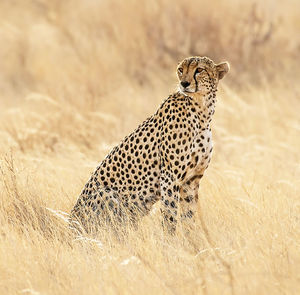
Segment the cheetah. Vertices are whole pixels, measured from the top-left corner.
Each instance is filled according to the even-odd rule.
[[[193,218],[197,204],[199,183],[210,162],[213,148],[211,129],[211,122],[215,110],[217,86],[219,81],[229,70],[228,62],[215,64],[209,57],[187,57],[177,65],[177,75],[179,82],[178,90],[165,99],[156,112],[135,129],[131,134],[127,136],[115,147],[111,151],[96,169],[86,184],[70,214],[70,220],[88,232],[113,221],[118,223],[129,222],[136,223],[137,219],[149,213],[153,204],[160,200],[163,222],[171,231],[175,231],[178,218]]]

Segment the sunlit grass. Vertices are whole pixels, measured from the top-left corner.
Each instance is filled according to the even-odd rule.
[[[225,1],[152,1],[140,5],[140,1],[25,1],[14,4],[6,0],[0,3],[1,68],[0,79],[0,294],[300,294],[300,220],[300,120],[299,51],[299,8],[296,1],[288,0],[290,6],[270,1],[256,6],[247,2]],[[126,228],[119,236],[103,227],[95,236],[74,235],[69,229],[66,219],[83,186],[97,165],[114,146],[143,120],[154,112],[164,98],[176,89],[175,66],[180,59],[193,54],[208,55],[217,62],[228,60],[231,64],[231,72],[221,81],[216,112],[213,123],[214,151],[212,162],[201,183],[199,193],[198,216],[188,235],[179,224],[175,236],[166,235],[162,229],[158,203],[150,215],[142,219],[137,229]]]

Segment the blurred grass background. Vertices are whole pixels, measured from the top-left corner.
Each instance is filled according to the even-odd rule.
[[[298,0],[275,1],[159,0],[149,1],[121,0],[47,0],[0,0],[0,7],[0,240],[0,294],[300,294],[300,179],[300,88],[299,84],[300,30],[300,5]],[[101,231],[96,239],[73,239],[61,217],[71,209],[90,174],[111,148],[148,116],[154,112],[165,97],[176,89],[175,69],[179,60],[191,55],[207,55],[216,62],[228,60],[232,70],[220,84],[218,103],[213,125],[215,148],[212,162],[201,184],[199,210],[205,225],[198,219],[190,237],[184,236],[180,229],[175,237],[164,236],[157,211],[144,219],[137,231],[130,231],[123,242],[118,241],[107,231]]]

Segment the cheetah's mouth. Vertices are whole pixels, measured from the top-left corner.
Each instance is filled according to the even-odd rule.
[[[185,88],[181,86],[179,86],[179,91],[184,94],[186,95],[195,94],[206,94],[203,90],[202,88],[192,89],[194,90],[190,89],[188,88],[190,87]]]
[[[184,88],[180,86],[181,87],[179,87],[181,92],[184,93],[195,93],[195,91],[187,88]]]

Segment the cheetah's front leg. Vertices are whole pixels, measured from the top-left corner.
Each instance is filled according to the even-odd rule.
[[[200,182],[200,180],[203,176],[203,172],[199,172],[193,176],[188,179],[183,185],[180,191],[180,212],[181,220],[186,223],[186,222],[193,221],[196,213],[198,198],[198,193]]]
[[[161,190],[161,199],[162,205],[161,212],[163,216],[163,223],[164,227],[168,229],[172,233],[174,233],[176,229],[177,219],[178,208],[179,194],[179,187],[176,183],[175,177],[166,171],[161,174],[160,184]]]

